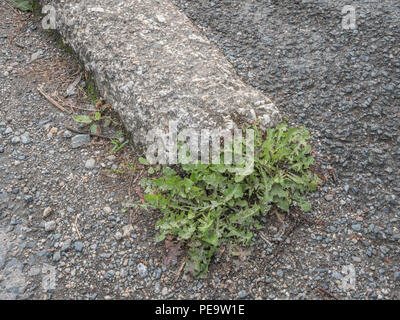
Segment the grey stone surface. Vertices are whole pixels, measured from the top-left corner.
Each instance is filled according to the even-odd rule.
[[[86,134],[79,134],[75,136],[71,139],[72,148],[77,148],[84,145],[85,144],[89,142],[90,142],[90,135]]]
[[[144,145],[147,132],[153,129],[167,130],[170,119],[178,122],[178,128],[214,128],[226,129],[230,127],[259,120],[262,125],[269,126],[276,124],[280,118],[279,113],[269,98],[240,80],[234,69],[217,47],[206,38],[177,7],[168,0],[143,0],[139,1],[107,0],[100,2],[93,0],[79,0],[57,1],[41,0],[41,5],[50,4],[55,7],[57,16],[57,28],[64,40],[72,47],[84,64],[86,69],[93,73],[95,82],[101,94],[119,113],[127,129],[133,133],[134,141],[137,145]]]

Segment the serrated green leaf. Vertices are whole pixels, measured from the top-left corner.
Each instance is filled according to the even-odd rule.
[[[94,115],[94,119],[95,121],[99,121],[101,118],[101,113],[100,112],[96,112]]]
[[[85,115],[76,115],[75,117],[74,115],[74,120],[79,123],[89,124],[92,123],[92,119],[89,116]]]
[[[14,0],[13,7],[20,10],[25,12],[26,11],[33,11],[33,9],[32,2],[27,0]]]
[[[94,124],[93,123],[90,127],[90,132],[93,134],[97,134],[98,132],[98,127],[99,129],[98,125]]]
[[[139,157],[138,161],[142,164],[145,165],[149,165],[149,162],[147,161],[148,160],[142,157]]]

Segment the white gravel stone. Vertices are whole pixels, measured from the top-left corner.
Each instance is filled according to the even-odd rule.
[[[55,230],[56,228],[56,222],[54,221],[47,221],[49,222],[45,222],[45,231],[50,232]]]
[[[96,163],[95,159],[91,158],[87,160],[85,164],[85,168],[88,169],[93,169],[95,167],[95,163]]]

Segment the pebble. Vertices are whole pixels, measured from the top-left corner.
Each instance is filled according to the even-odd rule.
[[[143,278],[147,277],[148,273],[147,267],[142,263],[140,263],[137,265],[137,269],[140,277]]]
[[[117,233],[116,231],[115,238],[118,242],[119,241],[123,238],[123,237],[122,233],[118,231]]]
[[[81,252],[83,248],[83,243],[81,241],[77,241],[74,243],[74,247],[75,251]]]
[[[12,136],[11,143],[13,144],[17,144],[21,142],[21,138],[18,136],[14,136],[13,138]]]
[[[67,130],[65,130],[62,135],[64,138],[71,138],[72,136],[72,135],[71,131]]]
[[[43,214],[42,213],[43,218],[47,218],[51,213],[52,212],[52,208],[50,207],[48,207],[44,209]]]
[[[19,138],[21,138],[21,142],[24,144],[29,144],[30,142],[29,134],[26,133],[24,134]]]
[[[70,249],[71,243],[72,242],[71,239],[68,239],[64,241],[61,248],[61,251],[68,251]]]
[[[88,169],[93,169],[95,166],[95,159],[91,158],[87,160],[85,164],[85,168]]]
[[[32,54],[30,59],[29,63],[31,63],[38,59],[43,53],[42,50],[40,50]]]
[[[44,228],[45,226],[45,231],[50,232],[55,230],[56,228],[56,222],[54,221],[47,221],[49,222],[45,222]]]
[[[58,252],[55,252],[53,256],[53,260],[54,262],[58,262],[61,258],[61,256],[60,251],[56,251]]]
[[[77,148],[82,146],[90,142],[90,135],[86,134],[80,134],[78,135],[74,135],[76,136],[72,137],[71,142],[72,148]]]
[[[343,277],[344,276],[340,273],[334,270],[332,272],[332,276],[334,279],[341,280]]]
[[[169,291],[167,287],[163,287],[162,291],[161,292],[162,295],[165,296],[167,295]]]

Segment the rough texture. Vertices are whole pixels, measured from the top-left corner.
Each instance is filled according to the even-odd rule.
[[[340,5],[327,7],[322,0],[302,6],[298,1],[237,0],[228,5],[211,7],[211,1],[179,1],[187,13],[205,27],[211,22],[209,36],[219,39],[227,57],[238,59],[235,63],[245,80],[260,88],[264,85],[278,107],[299,124],[305,124],[311,131],[320,171],[329,180],[312,197],[313,210],[310,217],[315,223],[299,225],[292,231],[292,221],[284,217],[284,223],[275,215],[266,216],[261,222],[264,227],[256,236],[255,246],[228,248],[213,260],[208,279],[194,280],[183,274],[175,281],[185,254],[168,266],[163,265],[167,253],[164,243],[154,243],[154,225],[159,217],[157,212],[131,212],[122,210],[121,203],[131,198],[138,200],[139,182],[146,172],[139,164],[135,173],[126,175],[112,174],[108,170],[124,167],[126,161],[134,162],[132,148],[114,155],[109,154],[111,146],[107,141],[93,139],[75,150],[71,145],[72,133],[64,129],[76,125],[70,116],[51,105],[36,89],[39,84],[47,94],[58,91],[60,98],[75,79],[78,65],[57,47],[56,43],[28,13],[16,13],[4,1],[0,3],[0,299],[316,299],[400,299],[400,221],[399,198],[400,148],[398,98],[399,77],[398,32],[398,2],[378,1],[369,8],[367,1],[357,14],[357,32],[340,29]],[[345,268],[351,265],[355,268],[355,289],[344,290],[343,283],[349,280],[350,274]],[[78,90],[69,104],[89,108],[89,104],[81,99]],[[330,63],[329,57],[319,56],[318,52],[337,52],[337,64]],[[47,233],[43,225],[51,220],[56,222],[56,230]],[[305,65],[294,61],[303,57],[305,52],[313,53]],[[85,169],[85,162],[91,158],[97,160],[94,169]],[[142,262],[147,268],[147,277],[141,278],[138,267]],[[360,98],[371,99],[371,104],[363,108],[358,107]],[[244,5],[240,19],[235,8]],[[22,136],[28,134],[30,142],[24,145]],[[12,144],[13,137],[20,137],[21,143]],[[42,212],[49,207],[53,210],[44,217]],[[311,47],[308,31],[315,36]],[[346,86],[352,86],[352,93],[345,93]],[[29,64],[38,51],[42,54]],[[310,78],[315,85],[306,86]],[[326,73],[317,70],[329,68]]]
[[[134,141],[141,145],[147,132],[152,129],[166,129],[170,120],[178,120],[178,127],[205,128],[218,128],[225,129],[236,125],[240,126],[258,119],[262,125],[269,126],[276,124],[279,119],[279,114],[271,101],[257,90],[243,83],[236,74],[232,66],[218,49],[168,0],[142,0],[138,1],[108,0],[100,2],[94,0],[76,1],[52,1],[42,0],[42,4],[52,4],[56,9],[57,29],[82,60],[86,69],[94,74],[94,78],[101,94],[120,114],[128,130],[133,133]]]

